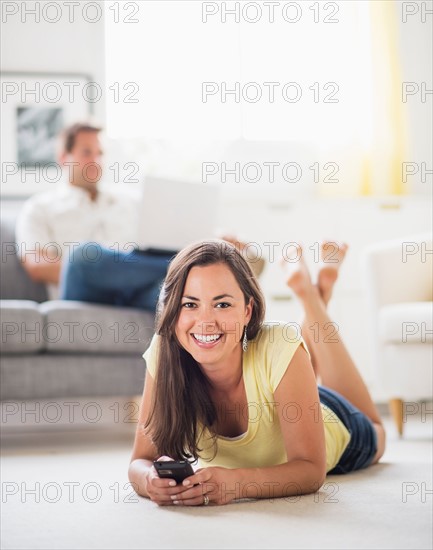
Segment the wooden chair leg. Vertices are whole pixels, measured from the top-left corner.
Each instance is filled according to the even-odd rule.
[[[398,398],[390,399],[388,403],[390,412],[393,418],[395,424],[397,428],[399,436],[403,436],[403,400]]]

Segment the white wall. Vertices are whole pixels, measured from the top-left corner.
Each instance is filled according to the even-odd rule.
[[[63,7],[61,2],[56,3],[62,11],[60,21],[51,23],[44,18],[43,6],[47,2],[2,2],[2,13],[3,17],[1,39],[1,47],[2,51],[1,66],[2,71],[80,73],[84,73],[90,76],[103,87],[105,70],[104,47],[104,20],[102,2],[91,2],[100,6],[101,18],[93,23],[85,21],[85,17],[90,20],[96,19],[98,14],[96,10],[83,15],[81,9],[76,9],[73,15],[73,22],[69,23],[69,14],[67,9]],[[104,102],[104,97],[100,102],[95,103],[95,121],[103,124],[105,115]],[[40,21],[36,22],[36,17],[24,11],[23,5],[27,5],[29,11],[34,4],[40,4]],[[5,12],[5,4],[15,4],[18,9],[18,13],[7,16]],[[54,19],[55,15],[53,11],[47,11],[48,19]]]
[[[59,100],[49,106],[64,108],[65,123],[69,124],[78,120],[85,120],[101,126],[105,123],[105,103],[104,15],[103,2],[84,3],[94,5],[83,12],[82,3],[71,13],[66,6],[74,3],[50,2],[1,2],[2,21],[1,50],[2,87],[17,81],[19,88],[17,93],[4,98],[1,104],[2,118],[2,208],[10,208],[12,198],[26,197],[34,192],[51,189],[56,183],[44,181],[43,173],[38,184],[37,178],[27,171],[17,171],[16,175],[6,171],[11,164],[17,161],[16,152],[16,142],[13,137],[15,121],[15,109],[20,103],[20,97],[24,87],[20,76],[8,77],[8,72],[35,73],[28,88],[38,83],[41,89],[55,78],[62,88],[62,94]],[[102,97],[95,102],[90,102],[83,99],[83,89],[86,82],[75,77],[62,78],[59,73],[78,75],[85,75],[103,90]],[[64,87],[64,82],[80,82],[80,86],[74,89],[73,101],[66,106],[62,103],[68,100],[68,88]],[[26,106],[34,103],[47,105],[42,92],[40,98],[28,94],[24,99]],[[51,76],[42,77],[42,73],[50,73]],[[7,202],[3,199],[7,195]]]

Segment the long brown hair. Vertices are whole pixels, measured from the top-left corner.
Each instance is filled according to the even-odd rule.
[[[217,411],[210,397],[210,384],[196,361],[178,342],[175,332],[175,327],[180,313],[182,296],[188,275],[192,267],[223,263],[231,270],[241,289],[246,303],[252,300],[252,315],[247,328],[247,338],[252,341],[257,335],[262,325],[265,311],[265,300],[255,277],[249,265],[235,247],[227,242],[215,239],[191,244],[178,253],[172,261],[160,293],[157,307],[156,330],[159,340],[155,386],[150,416],[146,424],[146,428],[160,454],[169,456],[176,460],[198,458],[200,450],[198,443],[202,429],[206,428],[215,441],[216,435],[213,429],[217,419]]]

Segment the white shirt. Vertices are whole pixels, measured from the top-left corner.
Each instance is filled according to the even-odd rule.
[[[16,240],[19,255],[23,257],[40,247],[43,256],[53,255],[63,261],[67,258],[79,244],[91,241],[120,252],[127,252],[132,248],[137,247],[138,211],[137,201],[127,195],[117,195],[110,191],[100,190],[96,198],[93,202],[88,193],[81,188],[65,183],[53,192],[41,193],[30,198],[24,205],[18,217],[16,228]],[[48,285],[49,297],[54,300],[58,295],[57,285]]]

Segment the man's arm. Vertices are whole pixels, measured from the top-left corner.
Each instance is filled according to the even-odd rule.
[[[20,259],[24,268],[32,280],[36,282],[58,284],[60,279],[61,261],[59,258],[54,258],[48,259],[45,253],[43,256],[38,246],[34,254],[32,251],[32,255],[22,255]]]
[[[50,233],[49,226],[43,207],[31,199],[24,206],[19,215],[16,226],[16,242],[18,246],[18,255],[24,268],[32,279],[37,282],[59,284],[61,265],[61,255],[58,254],[58,247],[48,245],[54,241]]]

